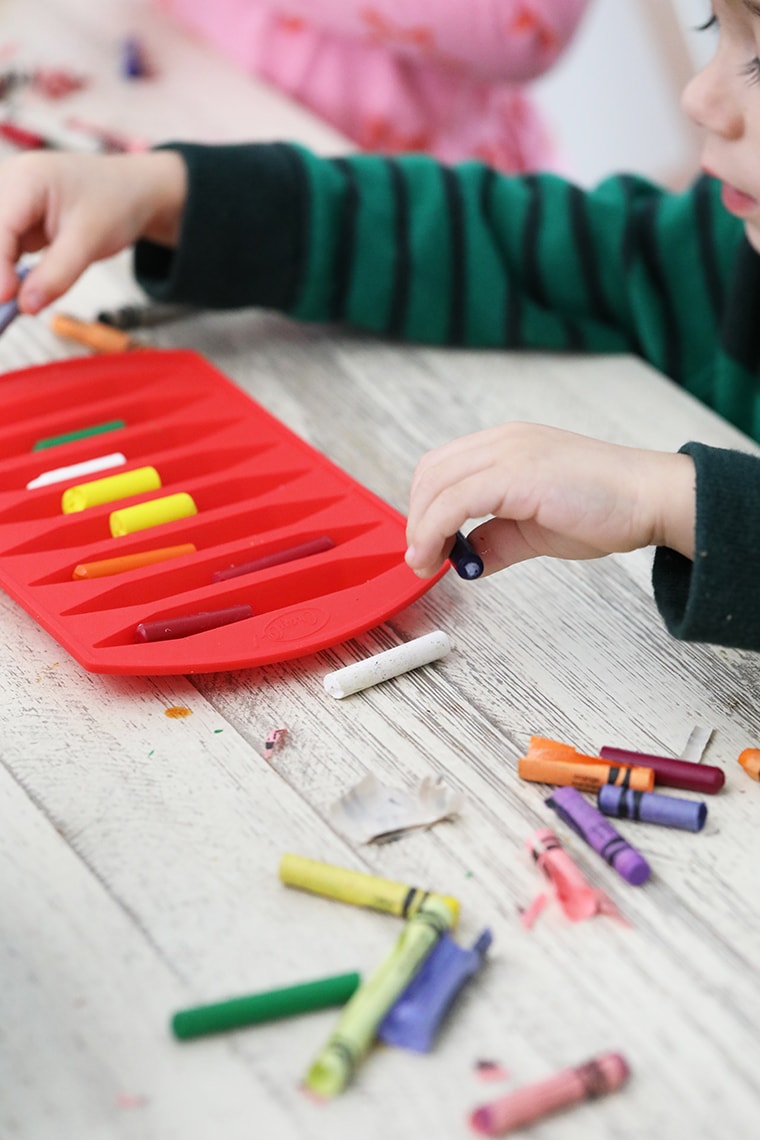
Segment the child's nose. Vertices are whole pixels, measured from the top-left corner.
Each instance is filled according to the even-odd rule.
[[[699,126],[709,132],[727,139],[736,139],[743,133],[744,119],[741,101],[737,96],[735,76],[726,74],[726,70],[721,67],[717,56],[692,78],[682,93],[682,106],[688,116]]]

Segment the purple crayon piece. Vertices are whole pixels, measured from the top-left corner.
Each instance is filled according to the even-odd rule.
[[[461,532],[457,532],[454,543],[448,557],[460,577],[467,580],[474,580],[482,575],[484,568],[483,562],[470,541]]]
[[[492,938],[491,931],[485,928],[469,950],[460,946],[445,932],[426,959],[422,967],[386,1014],[379,1026],[378,1036],[384,1043],[422,1053],[430,1051],[437,1031],[447,1011],[466,982],[481,967]]]
[[[135,630],[135,641],[150,642],[181,638],[253,617],[253,610],[250,605],[242,604],[218,610],[201,612],[195,614],[171,617],[139,623]]]
[[[214,572],[212,576],[212,581],[217,582],[299,559],[334,548],[334,541],[327,536],[321,536],[312,540],[284,549],[245,563],[231,566],[225,569]]]
[[[18,297],[17,295],[10,300],[0,305],[0,333],[4,332],[5,330],[19,314]],[[18,280],[20,285],[30,268],[26,266],[17,269]]]
[[[633,766],[650,767],[655,773],[655,783],[664,786],[710,794],[718,792],[725,784],[725,775],[722,769],[712,766],[606,746],[600,749],[600,757],[609,762]]]
[[[545,802],[611,866],[631,885],[640,885],[647,881],[651,872],[649,865],[642,855],[623,838],[597,809],[586,801],[579,791],[569,786],[558,788]]]
[[[661,825],[694,832],[700,831],[704,826],[707,816],[707,805],[700,801],[693,801],[652,793],[640,792],[633,789],[604,785],[598,792],[598,807],[605,815]]]

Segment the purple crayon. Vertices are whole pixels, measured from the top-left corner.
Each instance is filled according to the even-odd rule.
[[[694,832],[700,831],[704,826],[707,816],[707,805],[701,801],[694,801],[652,793],[639,792],[633,789],[606,785],[599,789],[597,804],[599,808],[605,815],[661,825]]]
[[[492,940],[491,930],[484,929],[470,949],[461,948],[449,935],[444,933],[427,958],[422,967],[384,1017],[378,1029],[378,1037],[384,1043],[422,1053],[430,1051],[437,1031],[447,1011],[469,978],[479,970]]]
[[[558,788],[545,802],[611,866],[631,885],[640,885],[647,881],[651,873],[649,865],[642,855],[623,838],[597,809],[586,801],[579,791],[569,786]]]

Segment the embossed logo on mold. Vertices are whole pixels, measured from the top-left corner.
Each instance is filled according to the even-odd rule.
[[[324,626],[328,622],[330,614],[327,610],[315,607],[305,607],[300,609],[290,611],[275,618],[265,627],[264,635],[274,641],[293,641],[312,634]]]

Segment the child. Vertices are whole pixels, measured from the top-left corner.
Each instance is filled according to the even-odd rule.
[[[556,158],[549,135],[524,86],[551,68],[570,42],[590,0],[402,0],[373,0],[216,0],[212,5],[199,0],[157,0],[163,8],[215,43],[238,61],[316,112],[367,151],[390,153],[424,151],[450,163],[474,156],[507,173],[553,168]]]
[[[714,0],[721,33],[716,57],[686,88],[685,109],[706,129],[705,174],[685,194],[671,194],[632,176],[612,178],[585,194],[555,176],[504,177],[476,162],[449,169],[424,156],[322,159],[285,144],[211,147],[177,144],[151,154],[114,157],[28,154],[9,160],[0,170],[0,303],[18,289],[13,265],[23,252],[48,248],[19,288],[20,310],[33,313],[59,296],[88,264],[136,241],[137,278],[155,299],[207,306],[269,306],[306,320],[343,320],[378,333],[433,343],[637,353],[746,431],[760,439],[760,84],[760,9],[746,0]],[[492,513],[478,539],[489,571],[532,554],[585,557],[656,543],[656,599],[674,635],[760,650],[760,612],[755,570],[760,530],[760,460],[691,443],[678,457],[638,452],[539,428],[507,426],[452,444],[423,461],[411,493],[408,562],[424,576],[441,564],[456,530],[467,518]]]

